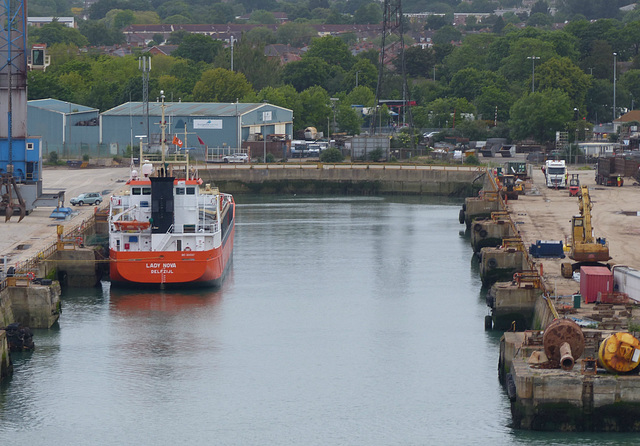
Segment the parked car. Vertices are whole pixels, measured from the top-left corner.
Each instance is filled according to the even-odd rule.
[[[233,154],[227,155],[223,157],[223,162],[226,163],[247,163],[249,162],[249,158],[248,154],[244,153],[237,153]]]
[[[77,205],[82,206],[83,204],[98,205],[102,202],[102,197],[100,193],[84,193],[77,196],[78,197],[71,198],[70,202],[73,206]]]

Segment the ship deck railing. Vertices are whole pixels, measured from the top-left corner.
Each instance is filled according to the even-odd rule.
[[[115,197],[111,202],[111,208],[119,213],[137,205],[132,205],[132,196],[127,195]],[[202,194],[197,197],[198,212],[211,210],[215,210],[216,204],[216,196],[207,194]],[[151,196],[146,200],[140,200],[139,209],[150,209]]]

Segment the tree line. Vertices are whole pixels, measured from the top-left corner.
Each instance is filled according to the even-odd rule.
[[[455,134],[475,139],[497,136],[518,139],[532,138],[540,142],[554,140],[556,131],[575,131],[593,123],[610,122],[613,117],[613,76],[616,63],[616,116],[633,107],[640,96],[640,58],[640,16],[632,10],[621,19],[575,20],[558,29],[542,26],[528,26],[521,28],[507,18],[492,17],[481,22],[492,29],[464,34],[446,23],[430,23],[433,47],[409,46],[405,52],[405,70],[408,76],[409,94],[416,104],[412,109],[414,125],[421,128],[455,128]],[[335,115],[340,132],[358,133],[367,122],[355,106],[374,107],[378,70],[378,42],[373,42],[373,48],[353,55],[354,35],[314,37],[315,31],[304,22],[282,24],[276,32],[259,26],[244,34],[234,49],[232,72],[230,49],[206,36],[177,32],[168,39],[179,47],[169,56],[153,56],[149,98],[158,97],[160,89],[175,100],[225,102],[268,102],[294,110],[296,131],[310,125],[324,130]],[[138,66],[139,48],[132,56],[120,57],[107,56],[90,47],[82,25],[78,31],[55,22],[30,32],[30,41],[48,44],[53,64],[44,72],[29,72],[29,99],[51,97],[105,110],[130,100],[142,100],[142,79]],[[283,65],[264,54],[265,44],[278,41],[309,45],[300,60]],[[398,59],[394,65],[385,67],[380,98],[402,99],[402,81]],[[406,35],[405,42],[412,43],[411,35]]]

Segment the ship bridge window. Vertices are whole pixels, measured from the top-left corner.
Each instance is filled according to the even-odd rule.
[[[143,187],[142,190],[142,194],[145,195],[151,195],[151,188],[149,187]]]
[[[186,190],[187,195],[195,195],[195,187],[187,187]]]
[[[131,194],[134,195],[140,195],[141,193],[141,188],[139,187],[133,187],[131,190]]]
[[[184,195],[185,193],[185,189],[182,187],[177,187],[175,190],[176,195]]]

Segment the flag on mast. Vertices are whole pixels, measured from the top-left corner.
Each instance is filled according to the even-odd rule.
[[[178,135],[174,135],[172,143],[179,146],[180,147],[182,147],[182,141],[176,136]]]
[[[205,145],[204,141],[197,135],[196,135],[198,140],[201,145]]]

